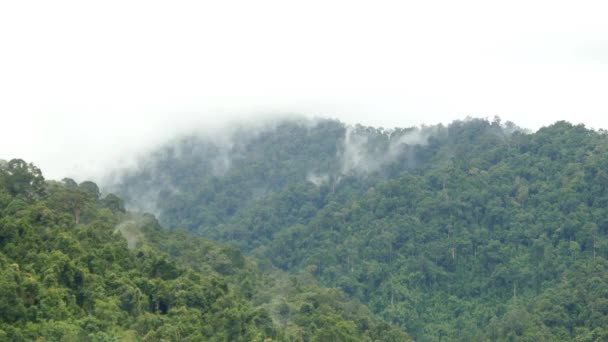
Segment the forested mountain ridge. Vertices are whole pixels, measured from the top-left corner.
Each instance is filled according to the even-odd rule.
[[[140,159],[137,167],[118,173],[117,181],[105,186],[120,193],[131,207],[157,213],[162,221],[195,230],[223,223],[247,207],[251,203],[290,187],[304,185],[328,186],[334,195],[339,184],[344,188],[355,187],[362,191],[380,180],[396,177],[404,171],[417,172],[433,165],[447,162],[456,155],[472,155],[520,130],[510,122],[502,126],[499,120],[490,123],[478,120],[455,122],[448,127],[436,126],[388,129],[346,125],[336,120],[293,120],[285,119],[272,124],[251,127],[241,126],[228,130],[223,134],[191,134],[179,137]]]
[[[350,127],[331,119],[314,122],[285,121],[270,129],[255,132],[239,131],[226,144],[213,142],[203,136],[191,135],[166,146],[142,161],[141,168],[126,175],[116,189],[129,199],[144,198],[168,226],[185,228],[211,238],[231,243],[261,260],[266,260],[288,272],[310,272],[326,286],[336,286],[369,306],[372,311],[422,341],[457,340],[601,341],[608,339],[608,190],[608,139],[605,133],[559,121],[534,133],[524,132],[510,123],[473,119],[442,126],[388,130],[360,126]],[[145,188],[147,197],[139,196]]]
[[[96,184],[87,180],[79,184],[71,179],[65,179],[61,182],[45,181],[40,169],[17,158],[8,162],[0,161],[0,341],[323,341],[332,340],[355,341],[395,341],[410,340],[406,334],[378,320],[361,304],[350,299],[339,290],[321,288],[310,274],[305,273],[289,276],[268,266],[263,273],[253,260],[243,256],[236,248],[189,235],[185,232],[164,230],[152,215],[128,213],[125,209],[121,199],[111,193],[102,197]]]

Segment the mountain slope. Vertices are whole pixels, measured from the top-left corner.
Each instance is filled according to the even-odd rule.
[[[235,134],[225,154],[228,166],[219,174],[203,164],[215,159],[206,154],[204,138],[194,136],[167,147],[146,159],[141,170],[127,175],[118,189],[136,196],[134,189],[153,189],[162,195],[156,206],[162,221],[173,227],[179,226],[232,244],[291,273],[309,272],[327,286],[337,286],[353,297],[358,298],[387,321],[398,325],[420,340],[601,340],[606,337],[607,298],[608,216],[607,138],[604,133],[561,122],[528,135],[511,124],[474,119],[443,126],[390,130],[346,126],[336,121],[304,122],[284,122],[262,132]]]
[[[15,159],[5,163],[0,163],[0,340],[19,341],[311,341],[333,340],[354,341],[400,341],[409,339],[407,335],[378,320],[362,305],[346,297],[339,289],[322,289],[310,275],[289,276],[277,270],[261,272],[257,265],[233,247],[190,236],[186,233],[163,230],[153,216],[125,212],[121,199],[111,194],[101,198],[97,184],[87,181],[79,184],[68,178],[61,182],[45,181],[39,169],[21,160]],[[286,289],[285,283],[295,283],[294,288]]]

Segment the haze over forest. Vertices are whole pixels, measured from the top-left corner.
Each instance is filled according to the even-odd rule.
[[[245,2],[227,3],[184,1],[178,5],[137,1],[109,1],[100,6],[70,1],[3,2],[0,6],[0,115],[5,121],[0,139],[0,155],[5,158],[22,157],[42,167],[49,178],[99,179],[108,165],[131,163],[134,156],[190,128],[212,129],[238,120],[256,121],[265,116],[294,113],[311,117],[336,118],[346,123],[388,128],[451,123],[469,116],[493,119],[496,115],[533,131],[562,119],[596,129],[608,127],[608,105],[605,98],[608,76],[608,24],[603,16],[608,10],[604,1],[585,0],[574,3],[556,1],[512,1],[502,4],[477,1],[388,2],[380,4],[345,1],[309,1],[302,3],[265,0],[254,3]]]
[[[0,3],[0,341],[125,342],[198,341],[320,342],[331,341],[608,341],[608,22],[606,1],[512,1],[501,3],[480,0],[409,2],[306,1],[154,2],[137,0],[96,2],[62,1],[7,1]]]
[[[330,119],[285,118],[256,125],[233,126],[231,130],[182,134],[143,155],[132,168],[116,168],[106,184],[64,178],[60,181],[47,180],[36,166],[19,159],[0,161],[0,337],[18,341],[42,337],[63,341],[160,341],[164,340],[277,341],[512,341],[602,341],[608,337],[608,174],[608,142],[607,133],[560,121],[533,133],[496,117],[491,120],[467,118],[444,125],[388,129],[346,124]]]

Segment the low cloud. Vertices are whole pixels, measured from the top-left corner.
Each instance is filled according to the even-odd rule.
[[[128,248],[131,249],[135,249],[140,241],[143,241],[144,236],[140,229],[141,225],[141,221],[137,219],[131,219],[118,224],[115,229],[115,232],[120,232],[123,237],[127,240]]]
[[[320,186],[329,182],[330,178],[329,174],[325,173],[320,173],[322,174],[311,172],[309,172],[306,177],[307,181],[312,183],[317,186]]]
[[[341,161],[341,173],[344,175],[353,174],[365,174],[377,171],[383,167],[394,162],[407,151],[410,146],[425,146],[428,142],[428,138],[440,128],[434,127],[430,127],[403,129],[383,130],[358,126],[356,127],[350,127],[346,130],[343,142],[343,147],[338,153],[338,157]]]

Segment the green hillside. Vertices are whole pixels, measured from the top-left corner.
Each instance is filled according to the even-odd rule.
[[[130,213],[125,210],[121,199],[111,193],[102,197],[96,184],[88,181],[78,184],[69,178],[61,182],[45,181],[39,168],[18,159],[0,163],[0,341],[326,341],[331,340],[354,341],[395,341],[410,340],[406,334],[377,319],[361,304],[349,298],[341,290],[321,288],[310,273],[288,275],[267,265],[263,272],[252,259],[243,256],[238,249],[180,232],[164,230],[152,215]]]
[[[503,341],[602,341],[608,339],[608,138],[604,132],[560,122],[533,133],[523,131],[511,123],[472,119],[441,126],[389,130],[359,126],[350,127],[334,120],[286,121],[265,129],[240,128],[219,140],[196,134],[173,141],[142,160],[139,168],[124,175],[114,189],[125,196],[128,205],[156,212],[163,223],[234,245],[260,262],[271,264],[291,274],[309,274],[327,287],[337,287],[368,306],[376,315],[408,332],[416,341]]]

